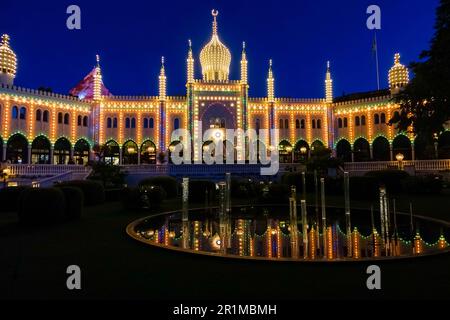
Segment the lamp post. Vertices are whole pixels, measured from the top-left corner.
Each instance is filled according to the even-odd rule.
[[[302,160],[305,161],[306,161],[306,158],[307,148],[303,146],[303,147],[300,148],[300,151],[302,155]]]
[[[396,160],[398,161],[398,168],[399,170],[403,170],[403,163],[404,155],[402,153],[398,153],[396,156]]]
[[[439,138],[437,133],[434,133],[433,135],[434,147],[435,155],[435,159],[438,159],[439,158],[438,145]]]
[[[10,174],[10,170],[9,168],[5,168],[5,170],[4,168],[2,172],[3,180],[3,185],[5,189],[7,186],[7,181],[8,177]]]
[[[290,146],[288,146],[287,145],[286,150],[291,156],[291,163],[294,163],[294,159],[292,150],[294,149]]]

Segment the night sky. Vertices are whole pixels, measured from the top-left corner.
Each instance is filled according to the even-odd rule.
[[[213,1],[92,1],[27,1],[2,1],[0,17],[0,33],[8,33],[11,37],[11,45],[19,58],[19,67],[15,85],[33,88],[43,86],[52,88],[55,92],[66,93],[91,70],[95,63],[95,54],[100,53],[104,84],[116,95],[157,95],[157,82],[161,56],[165,56],[168,81],[168,94],[173,95],[185,95],[187,40],[192,39],[196,63],[196,78],[201,77],[198,55],[201,49],[211,38],[211,8],[219,9],[219,36],[232,52],[231,79],[238,79],[242,41],[246,41],[249,67],[250,97],[265,96],[268,59],[273,58],[276,86],[276,96],[310,98],[323,96],[326,60],[331,60],[335,94],[376,90],[375,62],[371,51],[373,32],[366,29],[366,8],[372,4],[380,5],[382,12],[382,30],[377,32],[382,87],[387,87],[387,73],[393,62],[393,54],[400,51],[404,65],[418,59],[419,52],[428,48],[432,34],[438,0],[380,0],[376,1],[354,0],[237,1],[233,0]],[[66,7],[72,4],[80,5],[82,15],[82,30],[68,30],[66,26]]]

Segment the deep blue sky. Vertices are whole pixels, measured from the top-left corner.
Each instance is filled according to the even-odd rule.
[[[288,97],[322,97],[326,59],[331,61],[336,95],[376,89],[374,60],[371,51],[373,33],[366,28],[366,8],[371,4],[380,5],[382,12],[382,30],[378,32],[378,42],[382,87],[387,87],[387,73],[393,61],[394,52],[400,51],[404,64],[418,59],[419,52],[428,47],[432,34],[438,0],[345,0],[237,1],[233,0],[211,1],[135,1],[79,1],[27,1],[3,1],[0,16],[0,33],[8,33],[12,37],[11,44],[19,59],[17,85],[34,88],[45,85],[57,92],[66,93],[91,70],[95,63],[95,54],[100,53],[105,85],[116,95],[156,95],[161,54],[166,57],[166,70],[168,78],[168,92],[172,95],[183,95],[185,91],[187,39],[192,39],[196,62],[196,77],[201,77],[198,55],[203,45],[209,40],[211,33],[211,8],[217,8],[220,13],[218,18],[220,38],[232,51],[231,79],[239,78],[239,64],[242,41],[246,41],[249,66],[250,96],[265,96],[268,59],[273,57],[276,82],[276,95]],[[82,13],[82,30],[74,31],[66,29],[66,7],[71,4],[80,5]]]

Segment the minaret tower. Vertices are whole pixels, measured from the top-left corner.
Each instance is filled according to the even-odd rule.
[[[330,61],[327,61],[327,68],[325,82],[325,95],[326,103],[332,103],[333,101],[333,81],[331,77],[330,66]]]
[[[102,76],[100,64],[100,58],[98,54],[96,56],[96,65],[94,77],[94,78],[93,99],[96,101],[100,101],[102,97]]]
[[[274,82],[275,80],[273,76],[272,65],[272,59],[270,59],[269,62],[269,68],[267,82],[267,94],[268,102],[270,103],[274,103],[275,99]]]
[[[188,40],[189,46],[187,62],[187,84],[193,84],[194,82],[194,61],[192,49],[192,44],[191,40]]]
[[[242,120],[243,130],[247,130],[248,126],[249,126],[248,121],[247,111],[248,103],[248,63],[246,56],[246,45],[243,41],[243,45],[241,61],[241,78],[240,82],[241,86],[241,94],[242,100],[241,98],[242,112]]]
[[[1,38],[0,47],[0,84],[11,86],[13,85],[17,70],[17,60],[16,56],[14,52],[10,47],[9,42],[10,38],[7,34],[3,34]]]
[[[165,65],[164,66],[165,60],[163,56],[161,59],[161,66],[159,78],[159,143],[158,141],[159,147],[159,152],[166,152],[166,135],[169,133],[166,133],[166,99],[167,97],[166,84]]]

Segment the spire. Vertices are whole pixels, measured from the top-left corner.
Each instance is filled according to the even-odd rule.
[[[327,67],[325,83],[325,97],[326,103],[332,103],[333,101],[333,81],[331,77],[330,65],[330,61],[327,61]]]
[[[164,55],[161,59],[161,66],[159,78],[159,97],[160,101],[165,101],[166,99],[166,81],[165,68],[164,64],[165,62]]]
[[[213,9],[211,13],[213,17],[213,23],[212,28],[213,32],[213,36],[217,36],[218,35],[217,18],[217,17],[219,13],[217,10]]]
[[[244,41],[243,43],[242,55],[241,60],[241,84],[247,84],[248,82],[248,63],[246,57],[246,44]]]
[[[1,35],[0,50],[0,84],[13,85],[14,81],[17,71],[18,64],[16,55],[9,45],[10,37],[6,34]]]
[[[190,39],[188,40],[189,46],[187,62],[187,83],[194,83],[194,61],[192,49],[192,43]]]
[[[274,84],[274,80],[272,68],[272,59],[270,59],[269,62],[269,69],[267,81],[268,87],[268,95],[267,97],[269,102],[272,103],[273,103],[275,99]]]
[[[94,79],[93,98],[96,101],[100,101],[102,97],[102,74],[100,64],[100,58],[98,54],[96,56],[96,63]]]
[[[7,47],[9,47],[9,42],[10,38],[8,34],[3,34],[1,38],[2,40],[1,44]]]

